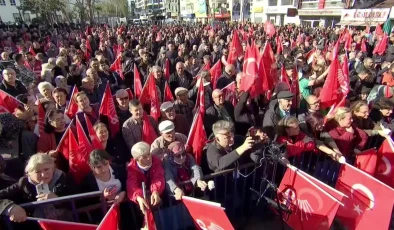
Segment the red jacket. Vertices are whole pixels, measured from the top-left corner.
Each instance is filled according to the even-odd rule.
[[[162,161],[157,157],[152,155],[152,165],[150,169],[145,173],[139,168],[135,159],[132,160],[127,167],[128,178],[127,179],[127,195],[131,201],[137,202],[137,197],[143,197],[142,182],[145,182],[147,188],[150,188],[150,192],[152,193],[156,191],[160,194],[164,191],[166,184],[165,186],[164,170],[162,165]]]
[[[303,152],[309,152],[315,150],[315,142],[311,141],[306,143],[302,140],[307,136],[303,133],[301,132],[294,138],[296,139],[289,137],[281,136],[277,139],[278,143],[286,143],[288,142],[292,144],[290,145],[286,145],[286,149],[287,151],[288,157],[296,156],[300,156]]]
[[[337,125],[329,124],[329,122],[326,126],[328,132],[335,142],[342,154],[349,156],[350,156],[354,153],[354,149],[356,149],[363,150],[368,140],[368,136],[365,132],[358,128],[353,125],[354,133],[347,132],[345,128],[342,128]]]

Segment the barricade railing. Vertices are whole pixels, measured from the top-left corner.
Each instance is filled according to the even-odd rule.
[[[107,204],[103,195],[102,191],[93,191],[95,192],[90,192],[61,197],[41,201],[37,201],[21,204],[17,204],[25,209],[33,209],[45,205],[57,205],[61,204],[70,203],[73,221],[75,222],[79,222],[79,215],[85,212],[88,216],[88,218],[91,222],[89,212],[96,210],[101,209],[104,216],[107,211]],[[82,207],[77,206],[76,202],[82,200],[89,198],[99,198],[101,203],[98,203],[86,206],[80,206]],[[4,217],[3,219],[6,225],[7,229],[12,230],[13,228],[11,223],[8,217]]]

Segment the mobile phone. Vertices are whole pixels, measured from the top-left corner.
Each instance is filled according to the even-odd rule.
[[[37,186],[36,184],[36,188],[37,194],[50,194],[50,192],[48,184],[38,184]]]

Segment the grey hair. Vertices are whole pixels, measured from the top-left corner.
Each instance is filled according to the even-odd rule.
[[[131,149],[132,158],[137,159],[142,156],[148,153],[150,153],[150,147],[148,143],[144,142],[137,142]]]
[[[155,71],[160,72],[162,70],[160,66],[155,65],[155,66],[152,67],[152,71]]]
[[[38,85],[38,89],[41,95],[44,95],[43,90],[46,89],[50,89],[52,92],[54,89],[54,88],[51,83],[47,82],[40,82]]]
[[[32,155],[29,159],[25,168],[25,172],[28,173],[30,173],[36,170],[39,165],[50,163],[53,164],[53,167],[55,167],[55,164],[54,164],[55,160],[50,156],[44,153],[39,153]]]
[[[233,123],[228,121],[222,120],[221,120],[217,121],[217,122],[213,124],[212,129],[215,136],[221,131],[223,130],[228,131],[232,131],[234,127]]]

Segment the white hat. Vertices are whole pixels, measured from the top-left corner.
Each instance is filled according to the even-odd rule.
[[[168,109],[173,107],[174,105],[172,102],[168,101],[163,103],[162,103],[160,107],[161,112],[162,111],[166,111]]]
[[[162,121],[159,125],[158,128],[161,134],[162,133],[167,133],[173,131],[175,128],[175,126],[173,122],[169,120],[164,120],[166,121]]]

